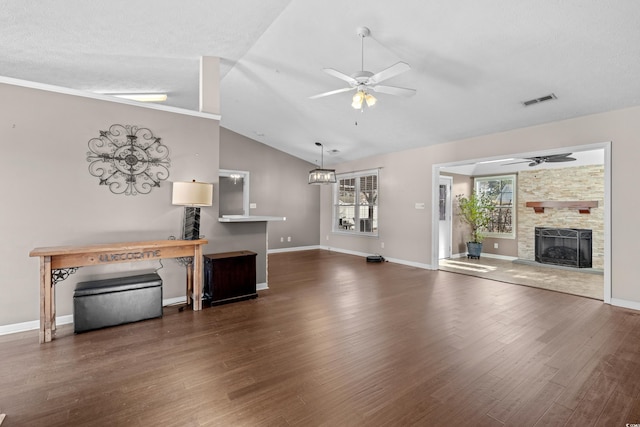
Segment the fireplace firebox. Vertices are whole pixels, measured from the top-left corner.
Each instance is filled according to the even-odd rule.
[[[535,227],[535,260],[540,263],[551,264],[581,268],[592,268],[592,230],[587,229]]]

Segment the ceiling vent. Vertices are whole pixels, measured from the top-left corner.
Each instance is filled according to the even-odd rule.
[[[525,106],[525,107],[543,102],[552,100],[557,99],[556,95],[552,93],[550,94],[539,98],[528,100],[521,103]]]

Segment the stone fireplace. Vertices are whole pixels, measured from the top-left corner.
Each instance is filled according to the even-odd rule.
[[[592,269],[604,269],[605,233],[604,167],[600,165],[586,165],[582,166],[543,170],[532,168],[518,173],[517,182],[517,258],[535,263],[535,228],[587,229],[592,231],[591,244]],[[589,213],[581,213],[579,208],[558,206],[545,208],[543,212],[536,212],[535,208],[528,207],[526,203],[539,201],[598,201],[597,207],[591,207]]]
[[[540,227],[535,227],[535,260],[541,263],[583,268],[592,268],[592,230],[588,229],[562,228]]]

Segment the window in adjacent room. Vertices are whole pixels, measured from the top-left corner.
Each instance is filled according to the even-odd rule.
[[[490,195],[492,201],[495,207],[493,214],[493,218],[487,229],[485,236],[492,237],[515,238],[515,231],[513,226],[515,223],[515,199],[516,175],[506,175],[502,176],[496,176],[475,178],[475,191],[479,194],[485,193]]]
[[[341,174],[337,176],[337,182],[334,186],[334,200],[333,231],[339,232],[378,236],[378,169],[364,172]]]

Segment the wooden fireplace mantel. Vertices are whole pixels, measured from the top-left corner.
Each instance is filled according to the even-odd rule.
[[[545,208],[573,208],[578,209],[581,214],[589,214],[591,208],[598,207],[598,201],[538,201],[534,202],[526,202],[526,207],[532,207],[536,213],[543,213]]]

